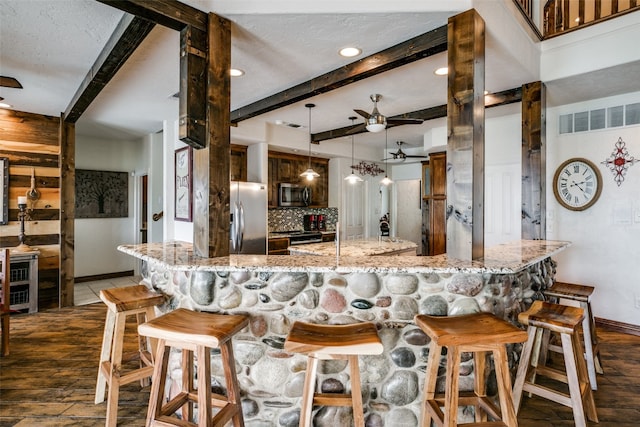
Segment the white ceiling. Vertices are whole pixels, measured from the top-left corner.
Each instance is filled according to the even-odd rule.
[[[470,8],[470,0],[433,0],[420,2],[413,0],[327,0],[318,2],[295,0],[264,1],[256,0],[184,0],[187,4],[207,12],[212,11],[228,18],[232,23],[232,67],[244,69],[245,76],[231,79],[231,106],[233,110],[446,24],[448,17]],[[25,89],[0,88],[0,95],[17,110],[57,116],[65,110],[123,14],[117,10],[93,0],[0,0],[0,75],[16,77]],[[179,34],[175,31],[157,26],[77,122],[77,134],[113,138],[135,139],[162,129],[162,120],[177,118],[178,102],[172,95],[178,91],[179,73]],[[308,112],[304,105],[310,101],[317,105],[312,114],[313,133],[349,125],[354,108],[371,111],[370,93],[383,94],[379,107],[380,113],[390,116],[446,103],[446,78],[433,75],[435,68],[446,65],[446,52],[259,116],[240,124],[265,126],[260,121],[274,123],[278,120],[302,125],[301,131],[307,132]],[[487,28],[485,87],[491,91],[506,90],[537,79],[538,70],[528,70],[501,48]],[[395,148],[394,141],[400,138],[408,143],[404,148],[421,146],[424,134],[434,123],[389,129],[389,148]],[[356,143],[384,146],[384,136],[366,133],[356,136]],[[349,44],[363,49],[362,55],[354,59],[341,58],[336,51]],[[559,82],[557,90],[559,95],[563,85]]]

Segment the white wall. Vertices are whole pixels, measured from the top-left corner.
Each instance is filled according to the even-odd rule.
[[[130,141],[125,141],[88,138],[78,135],[76,142],[76,169],[82,169],[125,172],[129,172],[128,203],[128,218],[91,218],[75,220],[75,248],[74,277],[80,277],[133,270],[135,266],[135,259],[116,250],[118,245],[129,243],[135,243],[140,229],[135,223],[135,210],[139,204],[135,201],[135,176],[146,173],[148,167],[146,158],[144,154],[145,148],[142,140]]]
[[[640,297],[640,202],[640,163],[630,166],[623,183],[619,186],[614,182],[612,173],[601,163],[611,155],[616,141],[621,138],[625,141],[629,154],[640,159],[640,126],[633,126],[561,135],[558,134],[558,115],[631,103],[640,102],[640,92],[564,106],[547,110],[547,239],[572,241],[571,247],[554,257],[558,261],[557,280],[596,286],[596,290],[592,301],[594,316],[640,326],[640,309],[635,307],[635,300]],[[587,210],[579,212],[570,211],[560,206],[555,199],[552,186],[554,172],[560,163],[572,157],[585,157],[598,167],[603,179],[603,190],[597,202]]]
[[[163,228],[164,230],[164,216],[157,221],[153,221],[153,215],[163,212],[164,204],[164,180],[163,165],[164,157],[163,136],[162,132],[149,135],[144,141],[148,144],[149,160],[148,185],[147,219],[148,242],[162,242],[164,239]]]

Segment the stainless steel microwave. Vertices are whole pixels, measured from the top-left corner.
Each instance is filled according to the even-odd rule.
[[[278,186],[278,206],[283,207],[305,207],[310,205],[311,201],[311,190],[309,187],[301,185],[285,183],[280,183]]]

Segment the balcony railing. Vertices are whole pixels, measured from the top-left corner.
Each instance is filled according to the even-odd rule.
[[[548,0],[543,4],[544,0],[513,0],[520,10],[542,39],[553,37],[571,31],[634,11],[640,10],[639,0]]]

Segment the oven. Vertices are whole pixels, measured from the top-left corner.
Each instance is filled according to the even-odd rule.
[[[318,232],[297,232],[289,234],[290,245],[292,246],[304,244],[315,243],[322,243],[322,234]]]

